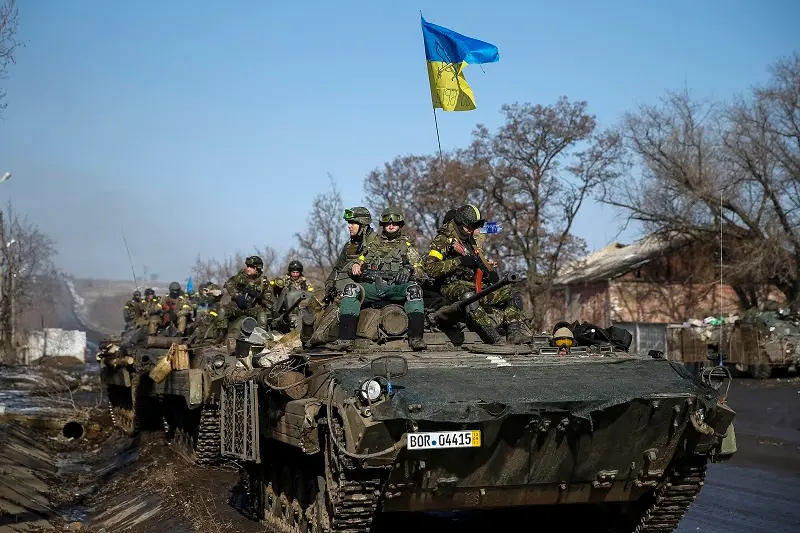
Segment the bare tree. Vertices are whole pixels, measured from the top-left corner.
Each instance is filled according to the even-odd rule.
[[[0,79],[6,79],[8,74],[8,67],[15,63],[14,53],[20,45],[16,38],[18,23],[18,11],[15,4],[15,0],[6,0],[5,4],[0,5]],[[0,87],[0,116],[7,106],[5,102],[6,91]]]
[[[658,105],[644,105],[623,118],[623,131],[642,173],[625,176],[606,189],[604,202],[627,210],[631,219],[642,223],[647,231],[669,234],[674,232],[705,242],[717,242],[722,229],[723,270],[717,274],[735,289],[744,309],[758,305],[759,286],[768,282],[780,290],[795,309],[800,305],[800,139],[800,58],[796,53],[791,59],[780,61],[773,67],[773,77],[766,88],[754,90],[749,98],[740,98],[731,105],[696,101],[688,91],[667,94]]]
[[[598,132],[594,116],[587,114],[587,102],[572,102],[562,97],[552,106],[517,104],[503,106],[504,123],[494,134],[481,124],[475,129],[471,146],[441,157],[403,156],[370,173],[365,180],[364,186],[370,206],[393,204],[405,210],[412,235],[415,229],[429,240],[434,236],[447,210],[469,202],[478,206],[485,218],[502,223],[505,231],[489,240],[487,248],[491,255],[499,258],[505,270],[521,270],[528,278],[527,295],[533,306],[535,327],[540,328],[548,302],[548,289],[559,267],[585,251],[585,243],[571,233],[573,223],[585,200],[597,191],[600,186],[618,176],[622,165],[623,146],[620,137],[614,132]]]
[[[396,207],[402,211],[406,220],[405,232],[420,245],[426,245],[428,240],[434,236],[448,210],[468,202],[474,203],[483,209],[485,203],[482,190],[476,187],[479,170],[469,166],[469,162],[461,161],[463,153],[455,152],[438,157],[413,155],[399,156],[379,169],[373,169],[364,180],[365,203],[377,217],[387,207]]]
[[[307,220],[306,227],[302,233],[295,233],[298,249],[290,251],[287,257],[295,256],[304,262],[304,267],[308,267],[320,274],[321,280],[326,277],[335,263],[347,237],[346,227],[342,218],[344,207],[340,192],[333,177],[329,174],[330,188],[326,191],[318,194],[314,199]]]
[[[210,258],[204,260],[199,254],[191,270],[194,285],[198,286],[209,281],[222,285],[244,267],[247,255],[237,250],[232,256],[225,255],[222,259]],[[260,248],[254,247],[253,253],[248,255],[257,255],[262,258],[264,265],[264,275],[271,279],[280,269],[277,252],[270,246],[266,245]]]
[[[14,360],[16,355],[15,346],[15,337],[22,316],[34,306],[46,300],[47,296],[46,291],[51,285],[51,280],[59,276],[52,261],[56,253],[53,241],[26,218],[13,214],[10,205],[5,213],[0,212],[0,269],[2,273],[0,303],[0,331],[5,359]]]

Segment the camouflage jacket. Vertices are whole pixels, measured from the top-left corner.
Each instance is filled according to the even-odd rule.
[[[252,308],[256,306],[262,306],[264,309],[271,310],[274,303],[274,294],[269,281],[262,276],[249,277],[244,269],[242,269],[225,283],[224,287],[231,299],[235,300],[238,295],[245,294],[248,289],[258,294],[258,296],[247,295],[248,308]]]
[[[313,292],[314,290],[313,286],[307,280],[305,276],[301,276],[297,281],[293,280],[290,275],[285,275],[274,279],[270,283],[274,290],[274,294],[278,295],[285,288],[291,291],[297,290],[298,291],[304,291]]]
[[[362,240],[355,242],[351,238],[343,247],[336,262],[331,271],[325,283],[326,292],[343,280],[350,280],[352,265],[365,251],[368,245],[376,239],[376,234],[371,227],[367,227]]]
[[[162,310],[160,306],[160,302],[161,298],[156,296],[149,300],[144,300],[144,316],[148,317],[153,315],[160,314]]]
[[[139,300],[131,299],[125,303],[123,309],[123,313],[126,321],[133,320],[144,316],[145,312],[146,302],[143,300]]]
[[[169,313],[173,313],[177,316],[187,316],[192,314],[193,310],[193,306],[190,298],[184,295],[180,295],[176,298],[172,298],[167,294],[160,299],[159,305],[161,309],[165,314]]]
[[[422,258],[408,236],[400,230],[396,235],[390,238],[383,231],[367,245],[365,252],[356,259],[362,266],[362,270],[369,269],[398,272],[405,265],[413,267],[415,275],[424,275],[425,270]]]
[[[437,235],[431,242],[429,246],[430,250],[425,260],[426,270],[429,276],[450,282],[456,280],[462,280],[473,281],[475,274],[475,270],[461,265],[460,260],[461,254],[455,251],[453,246],[456,242],[460,242],[469,254],[478,256],[485,265],[485,259],[474,238],[470,236],[465,239],[461,239],[458,234],[455,223],[451,221],[439,231]]]

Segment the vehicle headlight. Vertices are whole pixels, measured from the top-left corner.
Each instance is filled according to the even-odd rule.
[[[376,401],[380,397],[382,393],[382,389],[380,384],[376,379],[371,379],[362,383],[361,390],[362,394],[370,401]]]

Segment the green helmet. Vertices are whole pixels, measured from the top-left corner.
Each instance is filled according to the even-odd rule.
[[[302,275],[303,269],[303,265],[300,261],[296,260],[292,260],[289,264],[288,267],[287,272],[290,273],[294,271],[300,272]]]
[[[180,284],[177,282],[171,282],[168,289],[170,293],[180,292],[181,288]]]
[[[344,210],[344,220],[350,223],[356,223],[360,225],[370,225],[372,222],[372,218],[369,210],[365,207],[358,206]]]
[[[258,270],[263,270],[263,261],[261,257],[253,255],[255,256],[250,256],[246,258],[245,263],[246,267],[250,267],[254,268]]]
[[[472,229],[476,229],[483,226],[486,221],[481,216],[479,209],[475,206],[471,204],[465,204],[456,209],[453,219],[457,225]]]
[[[387,207],[381,214],[380,221],[380,225],[383,226],[390,222],[394,222],[401,226],[405,225],[404,224],[404,217],[401,210],[395,207]]]

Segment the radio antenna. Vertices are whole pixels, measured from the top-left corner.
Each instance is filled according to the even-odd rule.
[[[136,276],[134,267],[132,261],[131,256],[126,238],[123,230],[121,230],[123,239],[131,268],[136,291],[140,289]]]

